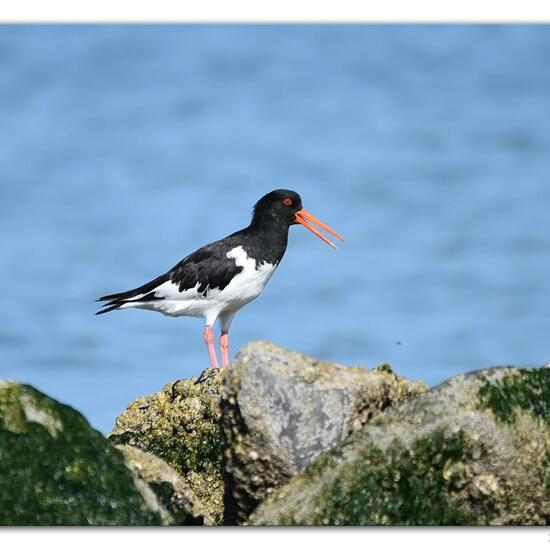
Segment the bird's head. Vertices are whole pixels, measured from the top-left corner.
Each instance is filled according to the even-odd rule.
[[[296,224],[300,224],[306,227],[322,240],[334,248],[337,247],[318,231],[312,224],[314,224],[339,239],[343,241],[343,238],[333,230],[304,209],[300,195],[292,190],[279,189],[271,192],[263,196],[254,206],[253,219],[257,221],[269,219],[274,219],[287,226]]]

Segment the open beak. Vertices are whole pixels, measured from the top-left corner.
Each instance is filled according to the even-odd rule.
[[[341,236],[325,224],[316,218],[311,214],[304,209],[299,210],[301,211],[296,212],[295,217],[295,221],[300,224],[304,226],[312,232],[322,240],[330,246],[336,249],[336,246],[330,241],[314,227],[308,222],[313,223],[338,239],[342,241],[344,240]]]

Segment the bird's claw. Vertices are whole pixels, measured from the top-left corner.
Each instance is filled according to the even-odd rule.
[[[194,383],[194,384],[198,384],[206,382],[208,380],[212,379],[217,376],[217,374],[222,370],[219,368],[214,367],[210,367],[204,370],[203,370],[197,379]]]

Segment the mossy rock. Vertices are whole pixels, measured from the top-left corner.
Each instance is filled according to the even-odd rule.
[[[116,420],[115,428],[107,437],[114,445],[130,445],[160,458],[173,468],[185,481],[187,485],[201,503],[205,516],[217,524],[221,523],[223,516],[223,485],[221,471],[221,437],[219,425],[220,411],[218,403],[221,385],[227,369],[210,369],[198,379],[181,380],[165,385],[160,392],[135,400]]]
[[[161,521],[159,513],[149,507],[136,487],[132,474],[125,464],[123,455],[98,432],[91,427],[82,415],[70,407],[59,403],[30,386],[8,381],[0,381],[0,525],[159,525]]]
[[[239,524],[246,520],[251,511],[272,492],[308,466],[320,455],[339,444],[351,433],[359,429],[387,408],[418,396],[428,389],[423,382],[409,381],[396,375],[387,364],[372,370],[353,368],[317,360],[266,342],[253,342],[240,351],[225,380],[221,401],[224,442],[225,524]]]
[[[548,525],[550,521],[550,485],[549,481],[550,445],[549,406],[550,369],[529,369],[506,367],[489,369],[455,377],[414,400],[383,412],[337,448],[323,455],[307,469],[263,502],[249,518],[248,523],[258,525]]]

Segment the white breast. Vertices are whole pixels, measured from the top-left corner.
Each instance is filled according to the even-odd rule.
[[[232,279],[228,286],[223,289],[219,294],[219,298],[223,299],[228,306],[238,306],[236,307],[229,307],[229,310],[238,309],[258,296],[262,291],[276,268],[275,264],[265,263],[256,265],[256,260],[249,257],[240,245],[227,253],[227,257],[235,259],[236,265],[244,269]]]

